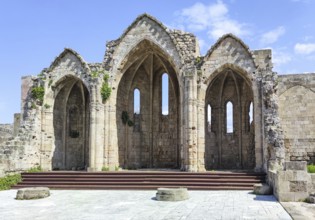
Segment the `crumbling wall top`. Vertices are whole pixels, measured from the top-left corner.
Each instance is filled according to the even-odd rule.
[[[56,57],[50,66],[47,71],[49,71],[49,72],[53,70],[67,54],[71,54],[75,56],[80,62],[81,63],[83,68],[87,71],[89,71],[89,67],[87,63],[88,62],[85,62],[81,55],[72,49],[70,48],[65,48],[63,52],[58,56]]]
[[[311,91],[315,92],[315,73],[303,73],[299,74],[292,74],[282,75],[278,75],[278,91],[277,93],[279,96],[286,91],[291,88],[297,86],[302,86],[306,88],[311,90]]]

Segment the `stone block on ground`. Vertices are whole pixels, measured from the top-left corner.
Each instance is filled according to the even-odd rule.
[[[255,184],[254,187],[254,194],[261,195],[268,195],[272,194],[272,190],[271,186],[267,185],[269,184],[262,183],[264,184],[259,183],[257,184]]]
[[[48,187],[31,187],[29,188],[23,188],[18,190],[17,193],[16,199],[19,200],[27,200],[38,199],[45,198],[49,196],[50,196],[50,192]]]
[[[158,188],[158,190],[156,194],[156,199],[159,201],[180,201],[187,200],[189,197],[187,188]]]

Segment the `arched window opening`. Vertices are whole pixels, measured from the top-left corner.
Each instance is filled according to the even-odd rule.
[[[80,126],[79,125],[79,110],[77,106],[71,106],[69,109],[68,119],[69,123],[69,136],[72,138],[78,138],[80,134],[79,131]]]
[[[207,124],[208,132],[211,132],[211,123],[212,111],[211,106],[212,105],[208,104],[207,109]]]
[[[168,115],[169,113],[169,77],[167,73],[164,73],[162,76],[162,115]]]
[[[226,105],[226,132],[228,133],[232,133],[234,132],[233,119],[233,106],[232,102],[229,101]]]
[[[140,114],[140,90],[136,88],[135,90],[134,88],[134,114]]]
[[[250,102],[249,109],[249,125],[252,123],[253,119],[253,102]]]

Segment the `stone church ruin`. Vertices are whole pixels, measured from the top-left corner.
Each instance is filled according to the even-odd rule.
[[[203,172],[211,170],[248,170],[267,173],[268,182],[278,199],[295,201],[306,198],[313,189],[315,178],[306,172],[306,163],[315,163],[315,74],[279,75],[273,71],[271,50],[250,50],[243,41],[231,34],[224,35],[210,48],[205,56],[200,55],[198,41],[193,34],[177,30],[171,30],[151,16],[145,14],[138,17],[117,40],[109,41],[106,45],[106,52],[102,63],[88,63],[74,50],[67,48],[53,61],[51,65],[36,76],[27,76],[22,78],[22,107],[20,115],[16,115],[15,125],[0,125],[0,175],[25,170],[39,165],[45,170],[77,170],[100,171],[105,167],[112,171],[118,168],[130,169],[152,168],[157,169],[178,169],[189,172]]]

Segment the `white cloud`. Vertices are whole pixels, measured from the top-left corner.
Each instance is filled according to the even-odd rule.
[[[193,7],[182,9],[180,13],[180,15],[185,18],[184,19],[186,22],[189,29],[194,30],[203,30],[207,29],[211,22],[214,22],[211,20],[220,20],[225,17],[228,11],[227,7],[220,1],[217,2],[217,3],[207,6],[201,3],[197,3],[192,6]]]
[[[206,53],[207,51],[211,46],[211,45],[206,42],[206,41],[201,38],[198,38],[199,46],[201,55]]]
[[[292,56],[290,54],[283,52],[281,52],[273,50],[273,63],[276,65],[282,65],[287,63],[291,61],[292,60]]]
[[[200,3],[196,3],[192,6],[188,8],[183,9],[175,14],[178,16],[177,22],[178,24],[172,26],[180,26],[184,24],[184,26],[193,31],[207,31],[209,37],[216,39],[227,33],[232,33],[238,36],[246,36],[249,32],[245,27],[245,25],[233,19],[229,18],[228,13],[229,11],[226,5],[221,1],[216,1],[218,2],[207,5]]]
[[[276,42],[279,38],[281,36],[285,33],[285,28],[282,26],[281,26],[277,28],[268,32],[264,33],[261,38],[260,41],[263,45],[271,44]]]
[[[297,43],[294,48],[295,53],[300,54],[307,55],[312,53],[315,52],[315,43]]]
[[[227,33],[232,33],[236,35],[237,36],[243,36],[248,34],[248,31],[242,29],[242,27],[243,25],[238,23],[237,21],[231,20],[226,20],[222,21],[214,23],[213,28],[208,33],[209,37],[216,39]]]

